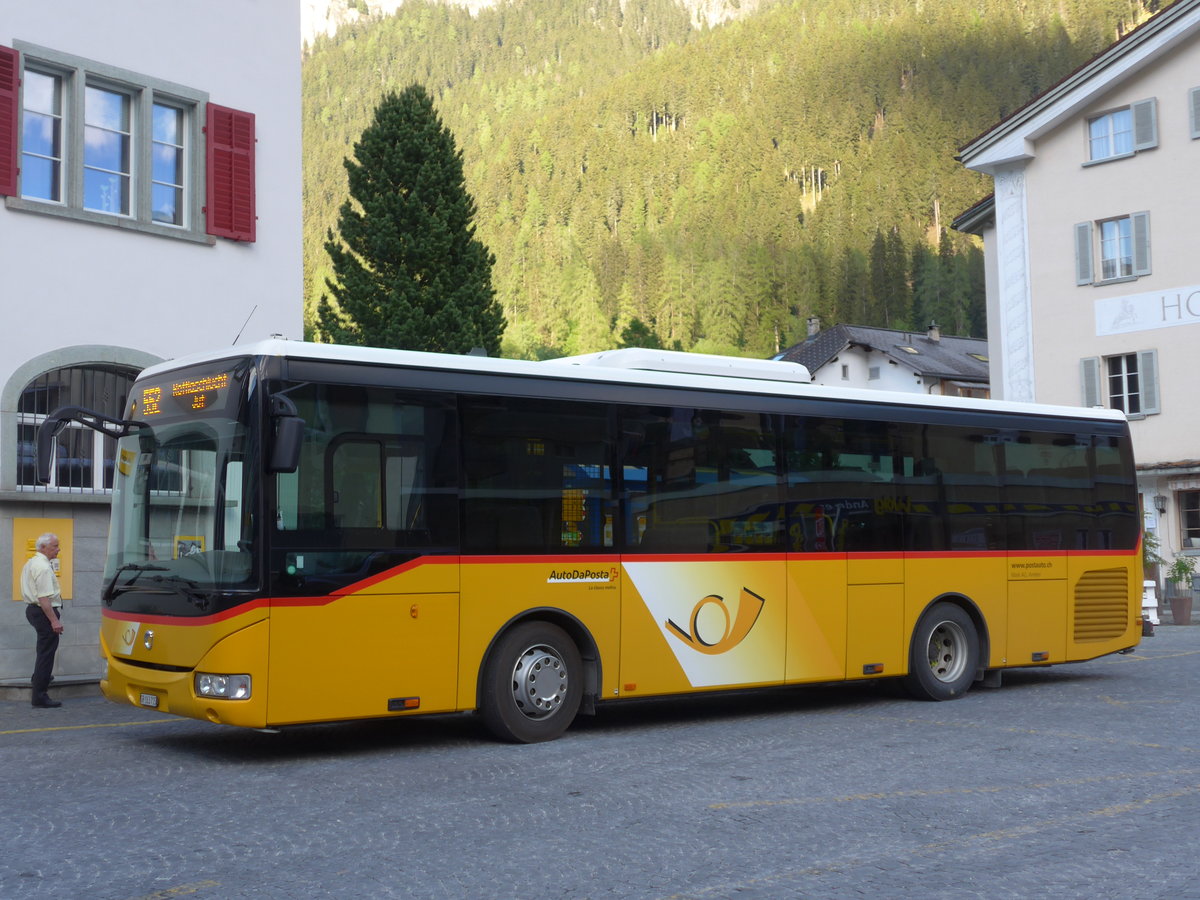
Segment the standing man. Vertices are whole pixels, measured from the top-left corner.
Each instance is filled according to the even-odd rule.
[[[52,708],[62,706],[61,702],[49,698],[48,691],[56,652],[63,629],[61,610],[62,604],[61,592],[56,572],[51,563],[60,553],[60,539],[50,532],[36,538],[34,556],[27,561],[21,573],[21,593],[26,605],[26,618],[37,634],[35,666],[32,677],[32,706],[36,708]]]

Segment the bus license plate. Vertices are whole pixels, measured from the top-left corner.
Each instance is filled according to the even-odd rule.
[[[158,708],[159,704],[159,699],[156,694],[148,693],[141,693],[140,696],[139,701],[142,706],[152,708]]]

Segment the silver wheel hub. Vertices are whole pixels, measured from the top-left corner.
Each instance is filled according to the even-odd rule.
[[[513,669],[512,684],[513,697],[518,709],[530,718],[537,719],[548,717],[560,709],[565,699],[568,688],[568,678],[567,667],[554,648],[544,645],[538,645],[526,649],[517,659]]]
[[[951,621],[943,621],[934,628],[930,636],[928,651],[929,664],[933,675],[939,681],[947,683],[954,682],[961,676],[967,663],[967,637],[961,626]]]

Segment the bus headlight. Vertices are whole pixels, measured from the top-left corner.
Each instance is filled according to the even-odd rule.
[[[197,673],[194,678],[195,692],[199,697],[239,700],[249,699],[251,695],[251,676],[247,674],[238,674],[228,675],[205,673]]]

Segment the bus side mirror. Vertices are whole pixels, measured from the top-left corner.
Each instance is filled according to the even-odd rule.
[[[36,480],[39,485],[49,485],[51,477],[52,456],[57,436],[68,425],[68,418],[52,415],[45,420],[37,432],[36,463]]]
[[[292,473],[297,469],[305,428],[305,422],[298,414],[294,403],[284,395],[276,395],[271,398],[271,418],[274,425],[274,431],[268,470],[272,473]]]

